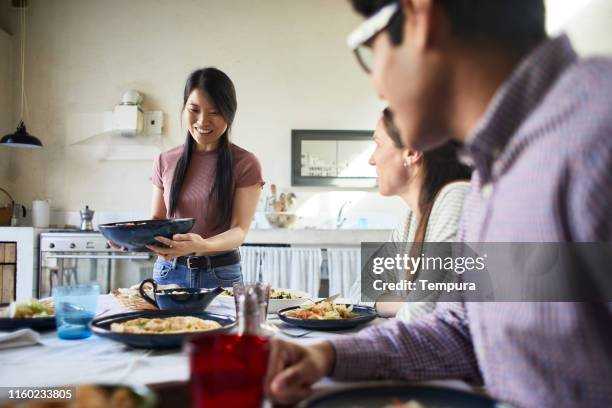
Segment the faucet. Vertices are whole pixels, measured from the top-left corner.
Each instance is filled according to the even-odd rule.
[[[340,229],[344,223],[347,219],[347,218],[342,216],[343,211],[346,205],[350,204],[352,202],[350,201],[345,201],[341,206],[337,214],[336,221],[336,229]]]

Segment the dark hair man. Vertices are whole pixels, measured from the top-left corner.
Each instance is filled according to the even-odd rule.
[[[424,0],[376,1],[352,0],[355,9],[369,18],[347,39],[361,66],[370,74],[379,95],[388,101],[405,144],[421,151],[433,148],[450,138],[465,144],[465,153],[474,165],[471,190],[465,202],[460,237],[465,242],[587,242],[612,240],[612,218],[609,214],[612,196],[612,62],[602,58],[579,60],[567,37],[545,38],[543,0]],[[415,381],[455,378],[484,384],[492,397],[520,407],[609,406],[612,402],[612,305],[608,303],[514,303],[443,303],[430,315],[409,323],[394,321],[308,347],[277,341],[273,345],[268,384],[269,395],[278,402],[292,402],[309,394],[310,385],[326,374],[338,379],[394,378]]]

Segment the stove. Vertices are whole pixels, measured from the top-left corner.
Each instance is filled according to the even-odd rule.
[[[96,231],[66,230],[54,230],[40,234],[40,247],[41,251],[52,252],[77,252],[81,251],[94,252],[122,252],[117,249],[111,247],[106,238],[100,232]]]
[[[98,231],[84,231],[76,230],[53,230],[40,234],[40,246],[37,297],[43,297],[50,296],[54,287],[95,281],[100,285],[101,293],[107,293],[119,287],[128,287],[138,283],[143,279],[151,277],[155,258],[152,253],[124,252],[118,249],[111,247],[106,238]]]

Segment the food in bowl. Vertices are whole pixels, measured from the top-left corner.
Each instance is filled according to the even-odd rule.
[[[176,234],[183,234],[189,232],[195,223],[195,219],[191,218],[181,218],[179,219],[168,219],[146,220],[122,222],[103,224],[98,226],[101,233],[110,241],[119,246],[127,248],[129,251],[142,252],[150,251],[145,245],[165,246],[154,238],[157,236],[162,236],[170,239]]]
[[[311,320],[338,320],[349,319],[357,316],[357,314],[352,312],[352,305],[337,304],[333,302],[321,301],[323,302],[314,303],[303,305],[297,309],[286,312],[286,317]]]
[[[0,317],[4,317],[20,319],[29,318],[36,318],[53,317],[55,314],[55,309],[52,297],[39,300],[35,299],[31,299],[27,301],[13,302],[7,307],[0,311]]]
[[[299,299],[305,297],[300,294],[301,293],[278,289],[271,289],[270,298],[271,299]]]
[[[270,291],[270,297],[268,307],[268,313],[275,313],[282,309],[295,306],[298,306],[305,302],[309,297],[308,293],[302,291],[290,289],[272,288]],[[229,307],[234,307],[235,305],[232,288],[226,288],[220,295],[218,298],[222,303]]]
[[[411,400],[407,402],[403,403],[399,400],[394,400],[389,404],[384,406],[384,408],[426,408],[416,400]]]
[[[294,224],[297,219],[297,214],[293,213],[279,212],[266,212],[265,215],[268,222],[273,228],[288,228]]]
[[[196,332],[207,331],[222,328],[222,326],[216,321],[202,319],[192,316],[176,316],[164,318],[138,318],[119,323],[111,323],[111,331],[116,333],[139,334],[170,334]]]
[[[149,278],[144,280],[140,283],[139,290],[140,295],[145,301],[161,310],[170,310],[185,309],[204,310],[212,302],[214,298],[222,292],[224,288],[218,287],[213,289],[201,288],[176,288],[160,290],[157,283],[154,279]],[[146,290],[149,284],[153,287],[153,297]]]
[[[272,299],[299,299],[304,298],[303,293],[296,291],[291,291],[284,289],[277,289],[271,288],[269,298]],[[233,289],[225,289],[222,294],[224,296],[228,296],[233,297]]]

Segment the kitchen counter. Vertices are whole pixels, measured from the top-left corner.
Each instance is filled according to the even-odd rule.
[[[358,246],[363,242],[384,242],[388,240],[390,230],[360,229],[257,229],[251,229],[248,234],[245,241],[246,244],[284,244],[310,246]]]

